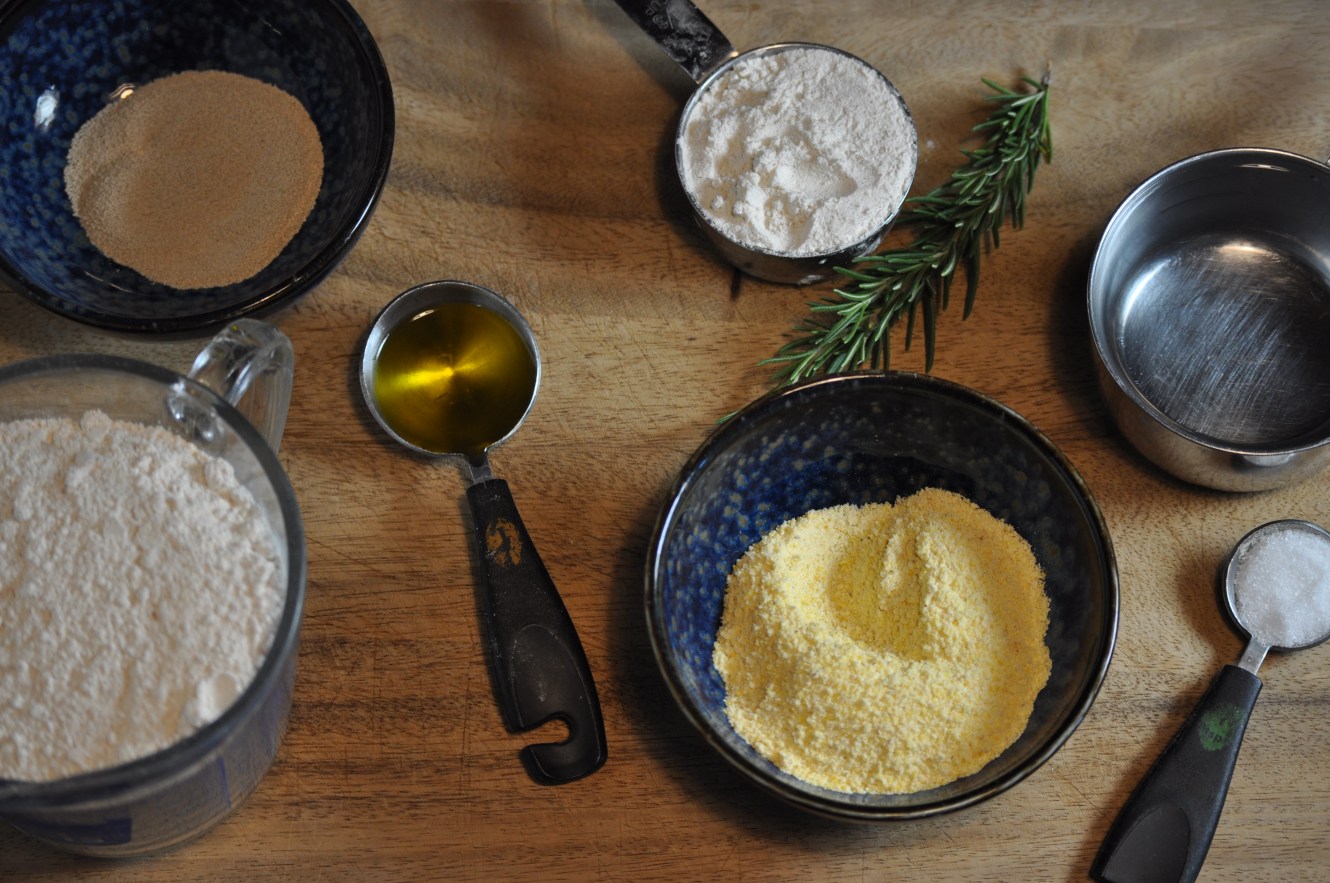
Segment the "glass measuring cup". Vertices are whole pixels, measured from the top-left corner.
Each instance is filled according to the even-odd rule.
[[[304,531],[294,492],[275,455],[290,398],[293,358],[290,342],[274,326],[244,318],[220,331],[199,355],[188,377],[145,362],[112,356],[77,354],[35,358],[0,368],[0,421],[48,417],[78,418],[88,410],[100,410],[115,419],[160,426],[231,464],[239,481],[252,494],[274,536],[284,570],[285,599],[270,648],[254,679],[218,718],[182,740],[158,752],[124,764],[48,782],[0,781],[0,817],[36,839],[63,850],[97,856],[136,856],[176,846],[210,830],[247,798],[271,765],[285,730],[290,707],[307,570]]]
[[[481,604],[498,705],[510,730],[530,731],[555,718],[564,721],[570,730],[566,741],[529,744],[520,755],[532,777],[545,785],[568,782],[596,771],[607,758],[606,740],[595,684],[575,627],[524,526],[506,482],[492,475],[487,451],[515,434],[533,404],[540,379],[540,360],[534,337],[522,314],[496,293],[469,283],[447,280],[418,285],[389,302],[372,325],[363,350],[360,376],[363,396],[373,417],[391,438],[418,454],[458,458],[470,482],[467,493],[481,578]],[[414,354],[394,342],[410,339]]]
[[[1215,832],[1250,714],[1262,686],[1256,672],[1270,649],[1296,650],[1314,646],[1330,637],[1330,532],[1303,520],[1280,520],[1258,527],[1238,542],[1224,571],[1224,601],[1229,616],[1250,637],[1239,662],[1225,666],[1169,745],[1121,809],[1092,867],[1092,876],[1105,881],[1188,881],[1196,879]]]
[[[805,285],[830,277],[838,266],[844,266],[877,248],[897,217],[914,176],[918,153],[917,132],[905,101],[891,81],[863,59],[834,47],[814,43],[790,42],[763,46],[741,53],[690,0],[617,0],[618,4],[699,86],[684,106],[677,129],[674,154],[677,174],[697,223],[720,254],[733,265],[752,276],[777,283]],[[688,132],[706,97],[720,88],[736,70],[750,62],[796,51],[829,52],[868,74],[892,113],[899,113],[909,144],[900,172],[903,183],[898,196],[881,204],[861,233],[824,250],[806,254],[801,250],[785,252],[766,247],[747,237],[735,235],[717,223],[688,174]]]

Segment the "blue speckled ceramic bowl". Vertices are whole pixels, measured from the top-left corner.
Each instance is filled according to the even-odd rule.
[[[388,73],[371,35],[346,0],[0,0],[0,180],[0,276],[43,308],[85,323],[121,333],[199,336],[241,316],[267,313],[309,291],[332,271],[361,235],[385,183],[394,139],[394,107]],[[325,153],[324,181],[313,210],[300,231],[271,265],[249,280],[217,289],[181,290],[159,285],[104,257],[87,239],[65,193],[63,177],[67,152],[74,134],[124,84],[140,85],[183,70],[225,70],[269,82],[300,100],[317,126]]]
[[[970,806],[1004,791],[1033,772],[1065,742],[1086,714],[1105,676],[1115,643],[1119,598],[1115,559],[1103,517],[1073,467],[1044,436],[1011,410],[967,388],[929,376],[901,373],[864,373],[820,379],[766,395],[720,426],[687,463],[660,517],[647,555],[646,610],[651,641],[665,680],[683,711],[716,750],[750,780],[794,805],[825,816],[863,821],[920,818]],[[720,621],[727,575],[744,551],[770,529],[809,510],[840,504],[891,501],[926,487],[938,487],[960,493],[1011,525],[1030,543],[1045,573],[1050,605],[1049,645],[1053,671],[1021,739],[978,773],[937,789],[909,794],[847,794],[809,785],[775,768],[734,732],[724,712],[725,688],[712,663],[712,649]]]

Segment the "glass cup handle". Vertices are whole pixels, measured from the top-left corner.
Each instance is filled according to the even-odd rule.
[[[217,333],[195,360],[188,377],[211,389],[241,412],[259,432],[274,452],[278,450],[288,411],[294,374],[294,350],[287,336],[270,324],[259,320],[243,318],[231,323]]]

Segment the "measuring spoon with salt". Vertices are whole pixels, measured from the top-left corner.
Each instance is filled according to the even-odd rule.
[[[1330,638],[1330,532],[1304,520],[1282,520],[1266,524],[1248,533],[1235,547],[1224,572],[1224,599],[1228,614],[1250,638],[1238,663],[1225,666],[1195,709],[1123,807],[1103,843],[1090,873],[1097,879],[1119,883],[1130,881],[1192,881],[1198,875],[1219,821],[1245,729],[1262,684],[1256,672],[1270,650],[1301,650]]]
[[[836,47],[806,42],[784,42],[740,52],[690,0],[616,0],[620,8],[699,86],[682,109],[675,140],[675,166],[694,218],[717,251],[735,267],[757,278],[784,284],[808,284],[823,279],[877,248],[895,220],[913,182],[918,158],[918,135],[908,107],[893,82],[865,60]],[[715,107],[724,91],[748,95],[779,116],[781,138],[789,141],[784,150],[772,145],[776,137],[735,130],[738,116],[731,107]],[[761,93],[783,75],[778,71],[814,61],[821,67],[816,86],[808,83],[778,99]],[[861,143],[862,155],[819,155],[833,140],[841,138],[840,144]],[[824,112],[834,114],[817,128],[806,122]],[[718,157],[707,150],[719,143],[727,145]]]
[[[495,292],[464,282],[448,280],[423,284],[403,292],[383,309],[371,328],[363,351],[360,374],[362,393],[373,417],[394,440],[419,454],[459,458],[471,485],[467,489],[481,580],[480,602],[487,629],[497,702],[509,728],[526,732],[558,718],[569,726],[566,741],[530,744],[520,754],[532,777],[545,785],[568,782],[596,771],[607,758],[606,738],[595,685],[575,627],[523,524],[507,483],[492,474],[487,452],[513,435],[531,409],[540,380],[540,358],[530,326],[514,307]]]

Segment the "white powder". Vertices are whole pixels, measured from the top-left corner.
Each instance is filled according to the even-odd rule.
[[[115,420],[91,411],[79,419],[37,419],[0,423],[0,734],[0,777],[44,781],[132,760],[169,746],[219,716],[251,681],[271,643],[283,601],[282,567],[273,535],[251,495],[238,482],[230,465],[163,429]]]
[[[1312,643],[1330,633],[1330,540],[1320,533],[1290,525],[1276,530],[1263,531],[1238,553],[1236,578],[1241,590],[1235,593],[1235,613],[1246,628],[1258,638],[1275,642],[1277,646],[1295,648]]]
[[[748,247],[797,258],[825,254],[858,244],[872,236],[900,206],[912,184],[917,157],[917,134],[899,95],[870,65],[829,48],[800,47],[741,59],[699,94],[687,118],[680,154],[682,181],[702,212],[726,237]]]

